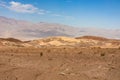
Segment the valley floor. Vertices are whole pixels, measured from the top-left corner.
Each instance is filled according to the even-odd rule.
[[[0,80],[120,80],[120,49],[118,48],[104,48],[106,49],[98,48],[88,48],[70,47],[45,47],[43,48],[0,48]]]

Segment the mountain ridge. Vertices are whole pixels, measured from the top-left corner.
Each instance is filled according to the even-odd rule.
[[[0,16],[0,37],[6,38],[9,37],[17,38],[19,39],[26,40],[43,38],[53,36],[59,36],[74,37],[87,35],[100,36],[110,38],[116,39],[120,39],[120,29],[106,29],[98,28],[94,28],[88,27],[90,28],[84,27],[74,27],[60,24],[56,23],[48,23],[44,22],[34,23],[28,21],[18,20],[10,18],[8,18]]]

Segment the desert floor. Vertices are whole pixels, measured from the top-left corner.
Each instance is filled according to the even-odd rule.
[[[42,48],[0,48],[0,80],[120,80],[120,49],[118,48],[115,49],[111,48],[102,49],[100,48],[88,48],[70,47],[46,47]]]

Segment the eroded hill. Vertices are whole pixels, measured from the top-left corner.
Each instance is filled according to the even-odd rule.
[[[26,41],[22,41],[17,39],[11,38],[6,38],[8,39],[2,38],[0,40],[0,46],[11,47],[34,47],[38,48],[48,46],[53,46],[57,47],[64,46],[69,46],[73,47],[71,46],[75,47],[73,46],[86,47],[94,47],[109,48],[116,48],[120,47],[120,40],[110,39],[105,38],[101,37],[93,36],[86,36],[74,38],[70,37],[59,36],[57,37],[51,37],[38,39],[34,40]]]

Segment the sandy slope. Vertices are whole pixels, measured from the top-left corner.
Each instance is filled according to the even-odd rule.
[[[26,41],[21,41],[17,39],[11,38],[0,38],[0,46],[3,46],[1,45],[8,47],[35,47],[39,48],[37,47],[50,46],[57,46],[55,47],[60,46],[72,46],[87,47],[94,47],[109,48],[116,48],[120,47],[120,40],[110,39],[100,37],[92,36],[85,36],[76,38],[68,37],[60,36],[56,36],[58,37],[51,37],[38,39],[34,40]]]

